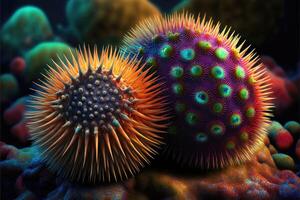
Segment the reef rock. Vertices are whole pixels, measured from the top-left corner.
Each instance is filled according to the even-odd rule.
[[[118,43],[122,38],[124,33],[126,33],[132,27],[136,25],[138,21],[142,20],[148,17],[161,14],[160,12],[150,1],[146,0],[76,0],[69,0],[67,4],[66,11],[68,20],[73,31],[80,41],[83,41],[92,44]]]
[[[54,66],[52,59],[56,62],[60,61],[59,60],[57,56],[61,56],[62,60],[64,55],[69,55],[69,52],[71,47],[68,45],[64,43],[60,42],[44,42],[37,45],[29,51],[27,53],[25,57],[26,61],[25,78],[29,81],[34,81],[41,77],[41,73],[45,73],[45,69],[47,69],[47,65]]]
[[[242,165],[229,167],[223,170],[210,172],[203,174],[194,174],[190,177],[183,176],[155,171],[151,171],[143,173],[135,179],[128,183],[128,199],[135,199],[202,199],[254,199],[258,200],[267,199],[300,199],[300,179],[293,172],[286,170],[281,171],[276,168],[268,149],[264,146],[253,160]]]
[[[15,11],[14,13],[3,26],[1,30],[0,35],[1,46],[4,45],[7,54],[7,51],[13,52],[19,52],[25,50],[42,41],[50,39],[53,35],[51,27],[47,17],[44,12],[40,9],[34,6],[24,6]]]

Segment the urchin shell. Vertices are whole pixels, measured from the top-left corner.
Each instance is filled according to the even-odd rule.
[[[123,52],[138,52],[138,56],[151,68],[156,70],[166,83],[168,101],[172,107],[173,124],[169,128],[167,152],[171,152],[174,159],[183,164],[189,163],[190,165],[205,168],[218,168],[240,163],[251,158],[257,148],[262,144],[266,127],[269,122],[271,103],[269,78],[265,73],[264,67],[257,63],[258,59],[253,52],[247,53],[248,48],[241,51],[243,44],[239,44],[239,37],[226,28],[220,33],[220,23],[214,25],[212,21],[193,17],[187,14],[176,14],[166,17],[157,17],[144,21],[132,30],[124,39]]]
[[[157,147],[162,143],[160,134],[166,125],[160,121],[166,120],[164,100],[161,94],[161,84],[155,76],[147,71],[142,72],[143,66],[133,58],[124,57],[118,52],[110,48],[105,49],[99,58],[96,47],[92,54],[89,48],[82,51],[80,50],[70,54],[72,61],[66,59],[59,64],[54,62],[56,69],[50,66],[43,82],[35,84],[39,87],[29,104],[32,109],[27,112],[28,124],[34,143],[41,151],[41,155],[51,170],[72,181],[88,183],[100,182],[123,179],[138,172],[156,153]]]

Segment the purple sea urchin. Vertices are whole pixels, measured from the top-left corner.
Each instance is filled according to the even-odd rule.
[[[272,106],[270,102],[270,88],[269,79],[265,74],[265,69],[257,63],[258,59],[253,52],[246,54],[247,48],[241,52],[243,44],[237,45],[240,37],[235,35],[226,28],[220,33],[220,24],[214,25],[212,21],[208,21],[184,14],[175,14],[168,17],[156,17],[145,21],[132,30],[125,40],[123,50],[129,52],[139,52],[139,56],[152,68],[157,69],[158,74],[166,81],[168,100],[173,106],[173,114],[174,118],[173,125],[169,127],[169,146],[173,153],[173,157],[184,163],[188,163],[205,168],[217,168],[240,163],[250,158],[262,141],[266,126],[269,122],[268,116],[272,115],[268,111]]]
[[[41,89],[35,90],[37,94],[31,102],[32,110],[26,113],[29,120],[29,127],[35,144],[40,148],[42,157],[52,170],[72,181],[93,183],[93,182],[123,179],[137,172],[156,153],[156,149],[161,143],[161,137],[158,135],[166,125],[160,122],[166,119],[163,97],[160,97],[161,85],[154,76],[142,71],[143,67],[135,59],[125,58],[115,50],[109,48],[103,51],[99,59],[96,47],[92,54],[90,50],[84,47],[84,51],[76,51],[75,56],[71,52],[72,62],[67,59],[59,64],[55,63],[56,69],[50,67],[44,81],[37,85]]]

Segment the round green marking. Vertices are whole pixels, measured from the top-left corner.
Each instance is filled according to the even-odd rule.
[[[154,57],[149,57],[146,61],[147,64],[151,66],[156,66],[157,65],[156,61]]]
[[[170,45],[166,44],[162,46],[160,50],[160,53],[159,53],[162,58],[169,58],[171,56],[173,49]]]
[[[210,42],[206,41],[200,41],[199,43],[198,41],[198,45],[201,49],[205,50],[209,50],[212,46]]]
[[[213,110],[215,113],[219,113],[223,111],[223,104],[221,103],[215,103],[213,106]]]
[[[221,60],[225,60],[228,56],[228,54],[229,54],[227,50],[221,47],[220,47],[216,49],[215,52],[216,57]]]
[[[170,126],[168,129],[168,133],[174,135],[177,133],[177,127],[175,126]]]
[[[183,60],[190,61],[194,59],[195,57],[195,51],[193,49],[189,48],[185,49],[184,49],[180,51],[180,55]]]
[[[232,114],[230,118],[230,124],[233,126],[239,126],[240,125],[242,121],[241,120],[241,116],[239,114],[235,113],[236,114]]]
[[[201,76],[203,72],[202,67],[198,65],[194,65],[190,70],[190,72],[193,77],[197,77]]]
[[[249,93],[247,89],[245,88],[244,88],[240,90],[239,95],[241,99],[246,100],[249,98]]]
[[[120,124],[118,120],[117,119],[113,119],[112,124],[113,126],[118,127],[120,126]]]
[[[240,79],[246,78],[245,77],[245,73],[244,69],[240,66],[238,65],[235,70],[235,76]]]
[[[173,41],[175,41],[179,39],[179,35],[180,35],[177,31],[176,33],[168,32],[167,35],[168,40]]]
[[[196,141],[200,142],[204,142],[207,141],[207,135],[203,133],[197,133],[196,136]]]
[[[182,94],[184,89],[183,88],[182,84],[176,83],[175,85],[174,83],[172,89],[173,87],[173,91],[174,93],[179,95]]]
[[[182,67],[178,66],[172,68],[170,73],[173,78],[181,78],[183,76],[183,72],[184,72]]]
[[[209,101],[209,97],[207,93],[203,91],[198,91],[197,93],[196,91],[194,98],[197,103],[202,105],[207,103]]]
[[[232,141],[228,141],[226,145],[226,148],[230,150],[235,148],[235,143]]]
[[[246,111],[246,116],[249,118],[253,118],[255,115],[255,109],[251,106],[252,107],[248,107]]]
[[[186,105],[183,103],[176,103],[175,108],[176,111],[179,112],[184,112],[186,109]]]
[[[218,89],[219,89],[219,94],[223,97],[229,97],[231,95],[232,91],[231,87],[229,85],[225,84],[221,84]]]
[[[248,141],[249,136],[247,132],[245,132],[245,131],[241,133],[240,136],[240,140],[244,142]]]
[[[223,68],[219,66],[215,66],[211,69],[211,73],[214,78],[219,79],[223,79],[225,77],[225,73]]]
[[[223,127],[219,124],[213,124],[210,129],[210,132],[215,135],[218,136],[223,135],[224,131]]]
[[[252,85],[255,83],[255,80],[253,76],[250,76],[248,80],[248,83]]]
[[[185,119],[186,121],[189,125],[195,125],[197,123],[198,119],[197,115],[195,113],[191,112],[190,112],[188,113],[187,114]]]

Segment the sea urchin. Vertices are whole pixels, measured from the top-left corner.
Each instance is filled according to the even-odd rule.
[[[269,110],[272,106],[270,100],[270,85],[269,80],[262,65],[257,64],[257,59],[253,52],[246,54],[248,48],[241,51],[243,43],[238,45],[239,37],[226,28],[220,33],[220,24],[214,25],[211,20],[207,22],[205,18],[201,19],[185,14],[174,14],[168,17],[155,17],[142,22],[125,37],[123,50],[127,52],[138,52],[138,56],[148,63],[148,67],[155,69],[166,83],[168,101],[172,107],[173,125],[169,127],[169,134],[168,145],[175,159],[182,163],[189,163],[194,166],[205,168],[217,168],[240,163],[251,158],[256,149],[261,144],[270,115]]]
[[[161,84],[155,76],[147,71],[143,72],[139,62],[128,57],[124,58],[120,53],[110,48],[103,50],[100,59],[95,47],[92,54],[90,48],[84,48],[84,52],[80,50],[70,54],[71,60],[67,58],[59,64],[54,62],[56,69],[50,67],[44,81],[41,80],[41,84],[36,84],[39,88],[37,95],[33,96],[30,105],[32,109],[26,113],[29,120],[29,126],[34,142],[41,150],[41,156],[49,166],[51,170],[73,181],[89,183],[122,179],[137,172],[156,152],[156,148],[162,143],[161,138],[157,133],[161,133],[165,125],[162,121],[166,119],[164,101],[161,92]]]

